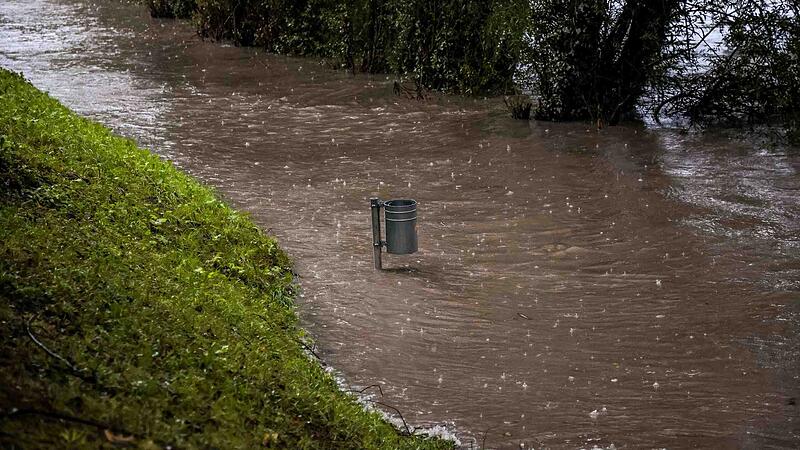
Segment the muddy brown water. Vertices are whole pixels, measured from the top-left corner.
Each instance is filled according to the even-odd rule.
[[[796,150],[739,141],[724,136],[624,126],[589,132],[580,124],[524,123],[508,119],[497,100],[435,97],[423,103],[394,97],[387,76],[355,77],[329,69],[324,61],[290,58],[200,41],[184,23],[151,19],[140,5],[117,2],[5,0],[0,5],[0,65],[18,71],[75,110],[133,138],[210,185],[272,233],[295,260],[303,293],[297,303],[302,325],[317,339],[319,353],[352,387],[382,385],[382,402],[395,406],[415,428],[442,425],[455,432],[464,448],[573,448],[798,447],[800,239],[800,156]],[[372,270],[368,197],[415,198],[419,203],[419,254],[385,257],[385,272]]]

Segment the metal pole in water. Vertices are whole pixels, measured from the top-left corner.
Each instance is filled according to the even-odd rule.
[[[377,198],[370,198],[373,241],[373,254],[374,266],[376,270],[382,270],[382,248],[380,225],[380,209],[383,203]]]

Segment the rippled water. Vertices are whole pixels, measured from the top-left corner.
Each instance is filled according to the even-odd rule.
[[[508,119],[498,100],[437,97],[422,103],[393,96],[389,77],[356,77],[330,70],[324,61],[288,58],[200,41],[184,23],[151,19],[140,5],[113,2],[4,0],[0,6],[0,65],[20,72],[72,108],[129,136],[211,185],[279,239],[296,261],[303,293],[298,306],[303,325],[318,341],[319,353],[354,387],[381,384],[385,403],[397,407],[414,427],[445,424],[456,431],[465,448],[590,447],[800,447],[799,387],[800,199],[800,152],[736,141],[725,136],[619,126],[598,132],[577,124],[524,123]],[[409,257],[387,256],[383,273],[372,270],[368,197],[414,197],[420,204],[420,252]]]

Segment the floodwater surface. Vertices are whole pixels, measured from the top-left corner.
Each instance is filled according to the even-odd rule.
[[[735,140],[718,133],[697,134],[630,126],[588,131],[583,124],[526,123],[509,119],[496,99],[466,99],[436,96],[421,102],[392,95],[392,78],[355,76],[331,69],[328,61],[289,58],[199,40],[187,23],[151,19],[141,5],[118,2],[5,0],[0,5],[0,65],[23,73],[35,84],[80,113],[100,121],[149,148],[210,185],[279,240],[295,261],[302,292],[297,304],[302,324],[317,341],[318,353],[354,389],[380,384],[383,402],[397,408],[414,428],[442,425],[455,432],[464,448],[571,448],[800,447],[798,316],[800,287],[800,153],[796,150]],[[416,199],[419,203],[419,252],[409,256],[385,255],[385,272],[373,271],[369,211],[369,197]]]

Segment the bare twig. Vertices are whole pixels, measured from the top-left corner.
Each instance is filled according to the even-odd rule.
[[[252,345],[252,342],[246,337],[240,333],[239,332],[235,327],[231,327],[231,331],[238,336],[243,340],[249,345]]]
[[[26,323],[26,330],[29,337],[33,342],[50,356],[65,364],[70,371],[70,374],[88,383],[93,385],[102,390],[111,393],[117,392],[117,388],[110,387],[103,384],[97,379],[96,374],[92,373],[85,369],[79,369],[66,358],[51,350],[38,339],[33,333],[29,323]]]
[[[653,111],[652,116],[655,122],[661,126],[660,113],[663,107],[679,99],[684,98],[690,96],[690,94],[686,92],[681,92],[666,99],[660,102]]]
[[[307,351],[317,359],[319,363],[323,366],[327,366],[324,360],[315,352],[313,348],[301,340],[296,338],[296,342]],[[269,320],[263,316],[259,314],[254,314],[259,318],[268,323],[269,323]]]
[[[353,391],[353,392],[357,392],[362,394],[367,390],[374,387],[377,387],[379,391],[381,396],[384,396],[384,394],[380,385],[378,384],[374,384],[365,387],[362,389]]]
[[[52,351],[40,341],[38,340],[32,332],[29,324],[26,324],[26,330],[28,335],[33,342],[42,349],[49,355],[54,358],[62,362],[69,367],[72,371],[78,373],[82,372],[77,368],[65,358],[58,354]]]
[[[256,313],[255,315],[259,318],[263,320],[265,322],[269,323],[269,320],[265,317],[261,315]]]
[[[481,446],[481,450],[485,449],[486,447],[486,440],[489,432],[497,428],[497,426],[492,426],[494,427],[488,427],[483,433],[482,441]]]
[[[103,430],[109,430],[117,434],[127,435],[141,438],[141,437],[124,429],[112,426],[108,424],[89,419],[69,415],[62,413],[50,411],[44,411],[32,409],[20,409],[18,410],[14,410],[4,416],[3,419],[11,419],[22,416],[31,415],[81,424]]]
[[[307,351],[316,358],[321,365],[325,366],[327,365],[321,357],[315,352],[313,348],[304,342],[298,339],[297,342]]]
[[[378,401],[372,400],[367,400],[370,402],[390,409],[397,413],[404,425],[407,435],[411,435],[413,434],[404,418],[402,414],[398,409],[394,407]]]

